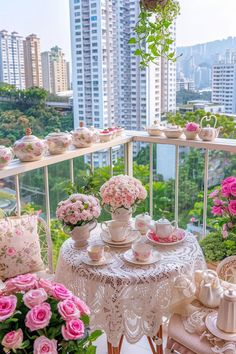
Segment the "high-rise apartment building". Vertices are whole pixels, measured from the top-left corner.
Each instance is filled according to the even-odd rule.
[[[55,45],[49,52],[43,52],[41,56],[42,62],[42,67],[43,87],[50,92],[54,94],[64,91],[68,90],[69,85],[68,70],[68,65],[65,59],[65,55],[62,51],[62,49]]]
[[[133,54],[135,47],[127,44],[139,15],[139,0],[70,0],[73,80],[74,104],[74,123],[77,127],[79,121],[83,120],[88,124],[100,128],[118,124],[128,129],[140,129],[149,122],[161,117],[161,113],[168,111],[175,111],[176,80],[175,75],[175,63],[168,63],[164,60],[158,59],[156,64],[151,64],[147,69],[139,70],[139,58]],[[175,27],[173,27],[173,36],[175,36]]]
[[[24,53],[25,75],[25,80],[26,88],[29,88],[34,86],[41,87],[42,87],[42,71],[41,62],[40,43],[40,39],[34,34],[30,34],[32,35],[27,36],[25,40],[24,41]]]
[[[0,82],[4,82],[13,85],[19,89],[25,89],[25,74],[24,59],[24,55],[23,38],[16,32],[9,33],[3,29],[0,33]]]

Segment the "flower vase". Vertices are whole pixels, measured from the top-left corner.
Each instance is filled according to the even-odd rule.
[[[198,131],[187,131],[185,128],[184,133],[187,140],[196,140],[196,139],[198,135]]]
[[[95,221],[91,223],[88,223],[82,226],[78,226],[74,227],[72,231],[69,232],[69,234],[74,241],[74,247],[76,248],[80,248],[85,246],[88,244],[88,240],[90,236],[90,232],[97,226],[97,221]]]
[[[112,213],[112,220],[118,221],[125,222],[129,223],[131,221],[133,210],[132,208],[127,209],[122,207],[117,209],[113,212]]]

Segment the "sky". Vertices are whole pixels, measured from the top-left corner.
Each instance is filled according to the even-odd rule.
[[[0,29],[5,29],[9,31],[17,31],[20,35],[25,36],[35,32],[41,39],[41,50],[45,51],[56,45],[60,46],[66,54],[68,61],[70,58],[70,35],[69,12],[69,0],[0,0]],[[177,46],[191,45],[219,39],[227,38],[229,36],[236,36],[236,0],[180,0],[181,12],[177,22]]]

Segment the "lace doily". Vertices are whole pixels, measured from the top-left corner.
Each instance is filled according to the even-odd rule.
[[[205,269],[204,257],[196,239],[193,235],[188,234],[184,242],[175,246],[162,246],[156,247],[162,256],[161,260],[156,263],[146,266],[140,266],[127,263],[124,259],[123,254],[127,249],[112,248],[111,253],[114,258],[114,262],[104,266],[95,267],[84,264],[82,259],[86,252],[86,247],[79,250],[74,248],[72,239],[66,240],[61,249],[56,271],[56,281],[61,282],[77,295],[87,302],[91,309],[91,329],[101,329],[106,332],[109,342],[114,346],[118,345],[120,336],[124,334],[129,343],[136,343],[144,335],[155,336],[164,317],[169,317],[169,307],[175,302],[176,291],[179,299],[179,290],[175,288],[175,279],[181,275],[191,277],[196,269]],[[100,240],[99,229],[90,237],[90,244]]]

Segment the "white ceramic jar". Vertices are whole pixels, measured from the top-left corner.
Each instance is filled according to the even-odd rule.
[[[46,138],[45,139],[47,143],[49,152],[53,155],[57,154],[61,154],[68,150],[69,146],[71,145],[72,139],[70,134],[69,133],[59,132],[55,132],[48,134]]]
[[[80,122],[80,127],[71,132],[72,136],[72,142],[75,147],[79,148],[88,147],[92,145],[94,143],[96,139],[96,135],[94,131],[85,127],[83,122]]]
[[[13,152],[12,148],[3,146],[4,145],[0,145],[0,169],[4,168],[6,166],[10,163],[14,156],[14,152]]]
[[[17,158],[18,158],[23,162],[27,162],[39,160],[43,157],[47,149],[45,141],[40,139],[33,135],[31,135],[32,133],[30,128],[26,128],[26,135],[19,140],[14,143],[13,148],[15,154]]]

